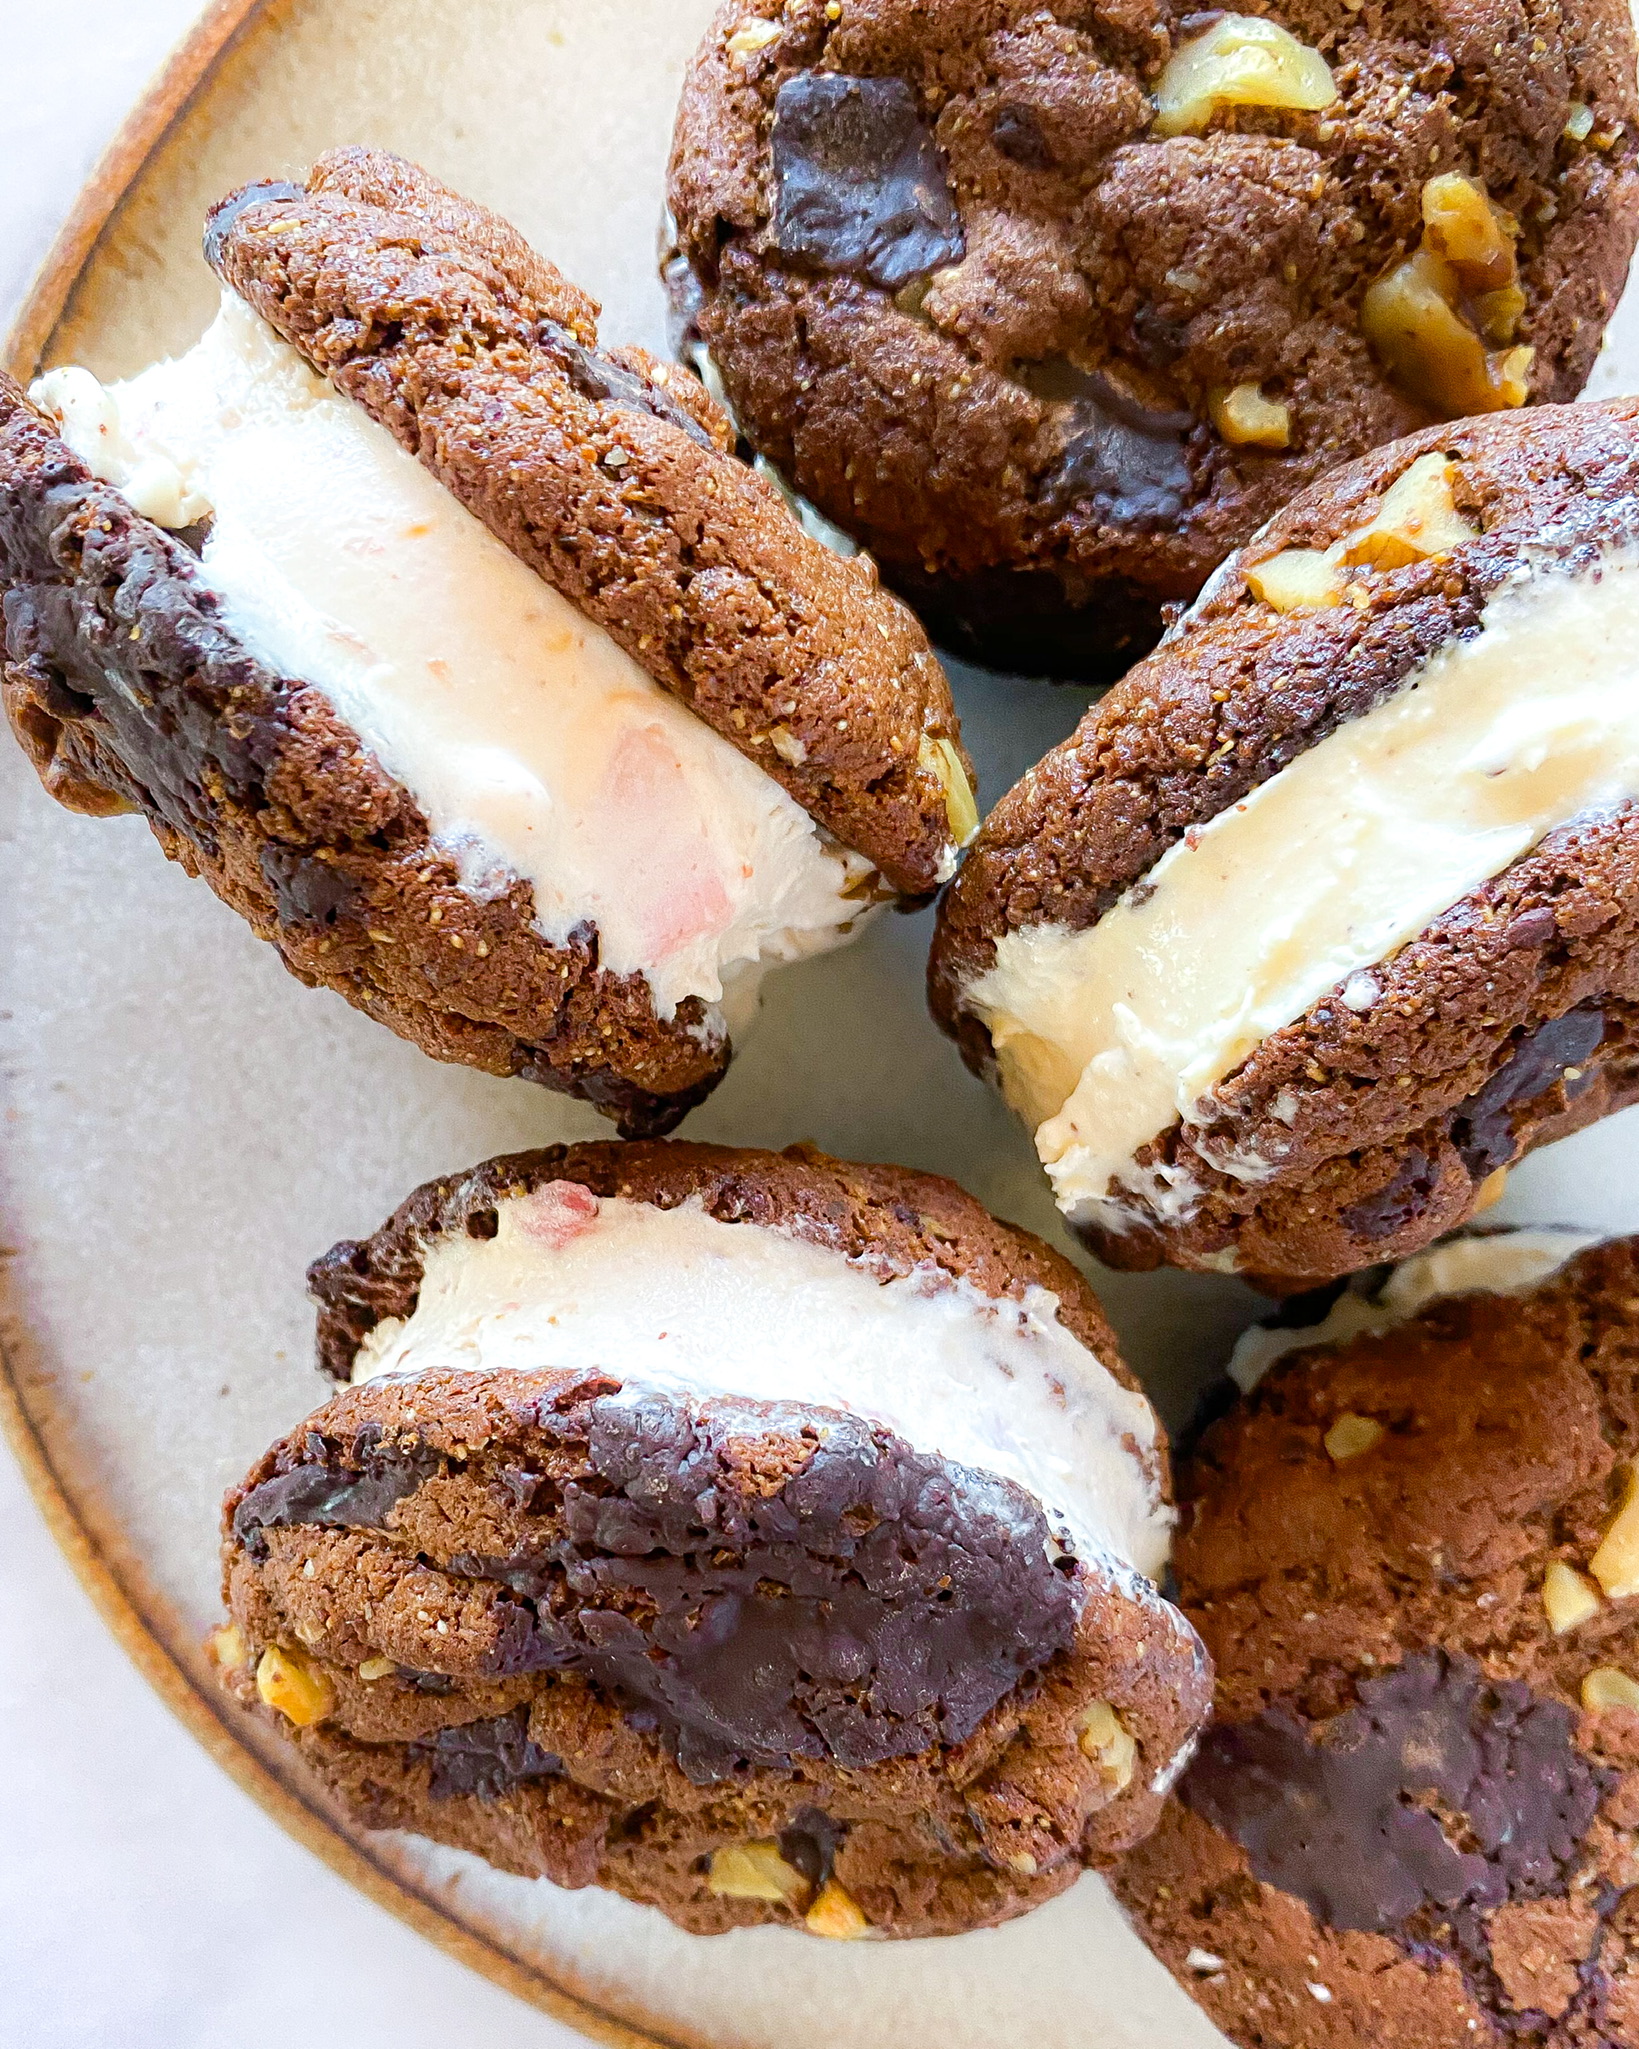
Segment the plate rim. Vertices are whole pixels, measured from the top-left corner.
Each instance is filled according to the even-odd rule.
[[[276,1774],[234,1729],[228,1716],[181,1664],[151,1625],[140,1602],[83,1522],[31,1406],[21,1348],[8,1340],[8,1321],[28,1340],[29,1325],[9,1257],[0,1249],[0,1429],[53,1542],[108,1629],[154,1692],[218,1767],[293,1839],[359,1892],[452,1958],[534,2008],[610,2049],[686,2049],[686,2038],[651,2025],[637,2026],[567,1987],[446,1911],[437,1901],[376,1861],[297,1788]],[[30,283],[16,316],[0,341],[0,366],[23,383],[35,373],[117,213],[159,150],[248,29],[278,9],[279,0],[213,0],[162,64],[96,163]]]

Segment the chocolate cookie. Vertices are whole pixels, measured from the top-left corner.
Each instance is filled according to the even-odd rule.
[[[1430,1297],[1438,1274],[1407,1275],[1404,1296],[1424,1305],[1408,1320],[1282,1358],[1205,1438],[1179,1475],[1184,1518],[1176,1560],[1182,1602],[1218,1661],[1217,1715],[1157,1833],[1120,1868],[1116,1890],[1159,1955],[1234,2042],[1259,2049],[1466,2049],[1475,2044],[1632,2049],[1639,2041],[1639,1594],[1639,1239],[1584,1250],[1544,1278],[1532,1252],[1512,1279],[1499,1267],[1508,1239],[1492,1241],[1486,1291]]]
[[[1199,1641],[1155,1589],[1171,1527],[1165,1442],[1084,1281],[1049,1248],[996,1222],[950,1183],[891,1167],[850,1167],[819,1154],[646,1144],[563,1148],[507,1158],[419,1190],[370,1241],[340,1245],[312,1268],[322,1367],[350,1385],[265,1456],[225,1504],[224,1585],[234,1620],[217,1642],[229,1687],[279,1726],[365,1826],[410,1828],[524,1874],[615,1888],[701,1933],[774,1919],[827,1935],[947,1933],[1004,1920],[1052,1896],[1151,1828],[1211,1694]]]
[[[1304,0],[1269,14],[1202,13],[1168,0],[938,0],[728,0],[697,57],[684,92],[670,169],[680,313],[713,361],[744,433],[830,519],[858,538],[948,644],[1002,668],[1108,680],[1154,642],[1165,604],[1194,596],[1215,566],[1291,497],[1336,464],[1436,420],[1578,394],[1624,282],[1639,223],[1633,30],[1624,0],[1578,0],[1553,8],[1511,0]]]
[[[594,305],[504,223],[395,157],[352,149],[320,159],[305,185],[255,184],[214,209],[205,254],[227,283],[220,317],[192,353],[106,391],[81,370],[51,372],[28,398],[0,379],[0,589],[4,590],[6,711],[49,791],[72,809],[145,812],[164,848],[249,919],[302,981],[330,987],[434,1056],[536,1080],[595,1102],[632,1133],[669,1128],[720,1079],[766,967],[841,943],[878,901],[923,898],[945,878],[977,816],[947,686],[915,620],[871,575],[807,538],[775,492],[728,453],[730,426],[697,385],[637,350],[601,347]]]
[[[1062,1208],[1107,1262],[1240,1271],[1288,1292],[1415,1250],[1470,1217],[1514,1159],[1639,1097],[1639,737],[1633,667],[1639,616],[1639,403],[1628,400],[1467,420],[1377,451],[1305,493],[1222,571],[1173,634],[1000,802],[942,910],[930,971],[934,1015],[1031,1124]]]

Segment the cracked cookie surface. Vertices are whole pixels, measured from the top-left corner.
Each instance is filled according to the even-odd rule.
[[[949,645],[1003,668],[1110,680],[1155,640],[1163,604],[1193,597],[1212,569],[1297,491],[1340,462],[1445,415],[1577,395],[1624,282],[1639,223],[1632,24],[1617,0],[1554,8],[1516,0],[1461,7],[1301,0],[1270,15],[1204,14],[1155,0],[908,4],[903,0],[729,0],[692,67],[674,140],[670,202],[699,303],[679,300],[751,440],[824,514],[869,548]]]

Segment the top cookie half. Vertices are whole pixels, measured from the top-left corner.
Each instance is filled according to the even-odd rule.
[[[930,972],[934,1012],[1030,1122],[1062,1207],[1114,1263],[1238,1270],[1294,1289],[1413,1251],[1470,1216],[1515,1158],[1639,1095],[1639,734],[1634,673],[1639,596],[1639,401],[1502,414],[1427,432],[1351,465],[1301,497],[1223,570],[1177,630],[1000,802],[943,909]]]
[[[1577,395],[1622,286],[1639,221],[1633,34],[1624,0],[1481,0],[1475,5],[1298,0],[1265,13],[1208,14],[1162,0],[840,0],[728,0],[694,64],[677,127],[670,187],[681,247],[705,300],[695,319],[745,432],[824,512],[870,548],[939,633],[1002,667],[1109,677],[1155,639],[1163,602],[1191,597],[1213,567],[1297,490],[1337,463],[1437,419]]]
[[[700,390],[637,350],[600,347],[593,304],[504,223],[395,157],[351,149],[320,160],[305,183],[252,185],[214,209],[205,254],[229,287],[219,320],[191,354],[106,391],[75,370],[0,395],[0,570],[7,586],[7,709],[50,790],[79,809],[144,809],[169,850],[207,876],[308,979],[329,985],[439,1056],[567,1086],[649,1129],[674,1120],[723,1070],[732,1018],[765,966],[838,943],[876,900],[928,893],[948,874],[973,804],[946,685],[915,621],[862,564],[843,562],[804,535],[777,494],[728,454],[729,426]]]

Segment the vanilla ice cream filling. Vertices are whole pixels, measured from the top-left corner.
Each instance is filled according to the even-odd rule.
[[[1347,1006],[1367,1011],[1380,992],[1366,973],[1559,826],[1639,797],[1639,550],[1626,546],[1575,572],[1556,562],[1522,568],[1490,598],[1477,631],[1447,643],[1385,702],[1334,731],[1236,804],[1182,839],[1091,929],[1037,923],[1002,935],[993,966],[966,991],[965,1003],[989,1028],[1007,1098],[1031,1124],[1061,1208],[1077,1222],[1131,1223],[1133,1194],[1166,1222],[1186,1218],[1201,1192],[1187,1169],[1137,1166],[1134,1154],[1181,1119],[1186,1128],[1211,1114],[1203,1099],[1269,1037],[1336,989]],[[1209,1156],[1222,1170],[1256,1182],[1279,1164],[1244,1152]]]
[[[1411,1319],[1434,1301],[1467,1294],[1524,1295],[1534,1291],[1584,1250],[1603,1241],[1600,1234],[1564,1229],[1519,1229],[1450,1238],[1399,1264],[1377,1292],[1367,1295],[1345,1290],[1322,1320],[1306,1328],[1255,1326],[1241,1335],[1227,1369],[1242,1391],[1250,1393],[1279,1359],[1296,1350],[1344,1344],[1361,1335],[1377,1335]]]
[[[1142,1394],[1127,1388],[1057,1319],[1057,1297],[1035,1285],[1021,1298],[995,1298],[929,1264],[897,1277],[779,1228],[723,1223],[694,1200],[667,1210],[623,1197],[599,1198],[562,1181],[498,1203],[498,1232],[488,1240],[457,1233],[431,1241],[414,1314],[378,1325],[356,1355],[354,1381],[441,1368],[498,1372],[555,1368],[600,1369],[622,1380],[628,1401],[654,1389],[687,1399],[725,1397],[844,1410],[890,1430],[917,1449],[1015,1481],[1040,1502],[1054,1531],[1088,1562],[1156,1577],[1167,1557],[1172,1517],[1156,1483],[1156,1417]]]
[[[471,895],[489,901],[521,877],[533,887],[537,929],[556,946],[589,923],[597,928],[600,965],[618,975],[643,973],[664,1018],[685,998],[746,1000],[763,968],[837,945],[858,926],[872,863],[833,841],[779,784],[664,690],[599,627],[508,550],[380,426],[306,365],[233,293],[193,351],[106,389],[82,369],[49,372],[33,389],[79,457],[145,515],[173,529],[212,519],[200,569],[232,631],[268,668],[316,687],[392,776],[413,795]]]

